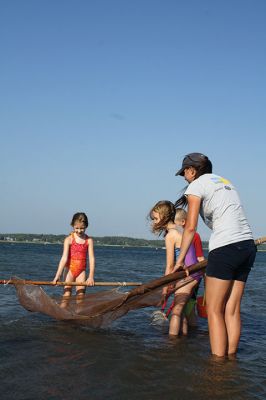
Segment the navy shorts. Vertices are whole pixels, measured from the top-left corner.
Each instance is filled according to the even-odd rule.
[[[213,277],[224,280],[234,280],[246,282],[251,268],[253,266],[256,255],[257,248],[256,247],[253,240],[247,240],[235,243],[224,246],[215,249],[210,252],[208,256],[208,262],[206,270],[206,276]]]

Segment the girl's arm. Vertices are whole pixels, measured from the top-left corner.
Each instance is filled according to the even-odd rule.
[[[63,253],[59,263],[57,271],[53,281],[54,285],[60,279],[62,272],[67,263],[68,259],[70,244],[70,237],[67,237],[64,241]]]
[[[175,251],[176,235],[173,235],[172,232],[170,234],[169,232],[165,238],[166,254],[166,262],[165,275],[167,275],[173,272],[174,267],[175,263]],[[181,236],[180,234],[180,238],[181,240]]]
[[[93,240],[94,239],[90,238],[88,240],[88,247],[89,265],[89,275],[87,279],[86,283],[91,286],[94,286],[94,281],[95,263],[95,258],[94,251]]]
[[[187,218],[183,233],[181,246],[180,251],[174,270],[175,271],[179,269],[184,266],[184,260],[187,252],[192,241],[197,228],[199,212],[200,208],[201,200],[198,196],[188,195],[187,197],[188,203],[188,207]]]
[[[173,272],[173,270],[175,263],[175,247],[176,237],[172,233],[168,233],[165,238],[166,256],[166,260],[165,275],[167,275]],[[168,286],[165,286],[162,292],[163,296],[166,296],[167,294]]]

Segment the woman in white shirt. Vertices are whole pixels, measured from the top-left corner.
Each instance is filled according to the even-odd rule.
[[[205,223],[212,231],[209,243],[209,249],[208,264],[206,270],[206,298],[211,349],[213,355],[222,357],[236,353],[239,343],[241,327],[240,306],[247,278],[255,259],[256,248],[250,227],[245,216],[237,191],[230,181],[212,173],[212,164],[208,157],[200,153],[189,153],[184,159],[180,170],[175,175],[182,175],[189,184],[185,190],[184,195],[177,200],[175,207],[187,206],[188,213],[179,256],[176,262],[175,271],[183,267],[186,253],[192,241],[197,228],[199,214]]]

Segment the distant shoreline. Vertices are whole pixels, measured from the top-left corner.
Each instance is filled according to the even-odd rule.
[[[99,237],[93,236],[94,244],[96,246],[111,246],[134,247],[154,247],[159,248],[165,246],[164,240],[153,240],[134,238],[123,236],[107,236]],[[14,233],[0,233],[0,242],[11,243],[22,243],[45,244],[60,244],[62,245],[67,235],[59,234],[61,235],[47,234],[36,234]]]
[[[11,244],[24,244],[43,245],[63,245],[63,243],[61,242],[55,242],[35,241],[21,241],[9,240],[11,241],[4,240],[0,240],[0,243]],[[94,247],[115,247],[130,248],[134,247],[145,248],[164,249],[165,249],[165,247],[150,245],[151,246],[145,245],[133,245],[113,244],[107,244],[101,243],[103,244],[94,244]]]
[[[165,244],[164,240],[155,240],[143,239],[120,236],[105,236],[101,237],[93,237],[95,247],[108,247],[137,248],[146,248],[165,249]],[[25,234],[21,233],[17,234],[0,234],[0,243],[15,244],[24,244],[57,245],[63,245],[64,240],[68,235],[38,234]],[[258,247],[258,252],[266,252],[266,244],[263,244]],[[203,250],[208,251],[208,241],[202,241]]]

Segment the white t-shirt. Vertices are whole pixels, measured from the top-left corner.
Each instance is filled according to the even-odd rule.
[[[209,243],[209,251],[228,244],[246,240],[253,239],[251,230],[244,213],[243,208],[236,190],[230,181],[214,174],[204,174],[190,183],[185,192],[185,195],[194,195],[201,198],[201,203],[200,214],[206,225],[213,230]]]

